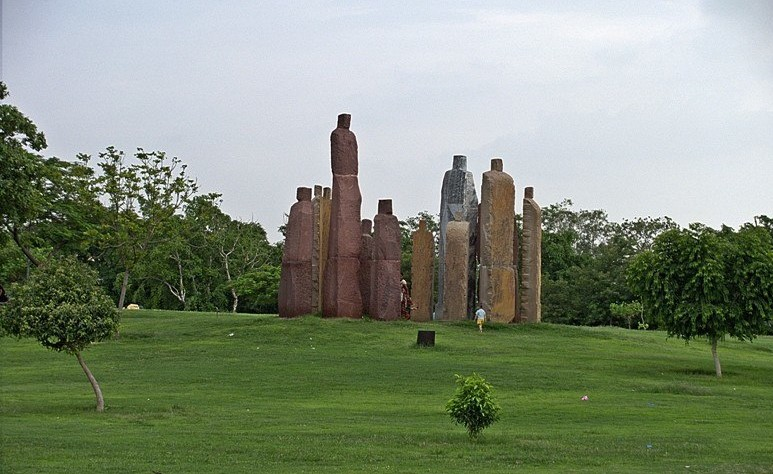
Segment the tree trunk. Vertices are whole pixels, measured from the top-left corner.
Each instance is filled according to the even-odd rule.
[[[124,272],[120,293],[118,304],[119,310],[124,308],[125,297],[128,285],[129,272],[127,268]]]
[[[722,377],[721,365],[720,362],[717,351],[717,347],[718,339],[711,339],[711,349],[717,378],[718,377]]]
[[[89,381],[91,384],[95,394],[97,400],[96,409],[97,412],[104,412],[104,401],[102,393],[98,383],[85,363],[80,352],[76,352],[76,356]]]
[[[238,295],[232,287],[231,292],[233,300],[231,313],[236,313],[238,305]]]
[[[36,267],[40,267],[41,263],[31,252],[28,248],[23,245],[19,236],[18,230],[15,226],[10,229],[12,237],[14,241],[24,254],[31,263]]]

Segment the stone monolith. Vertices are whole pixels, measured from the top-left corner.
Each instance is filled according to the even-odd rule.
[[[323,314],[327,317],[338,317],[361,318],[363,313],[362,301],[359,286],[359,262],[361,246],[361,195],[358,182],[358,166],[357,143],[355,135],[349,130],[351,115],[342,113],[338,118],[338,126],[331,134],[331,165],[333,177],[328,256],[323,284]]]
[[[312,308],[315,313],[321,312],[320,293],[321,295],[320,278],[320,230],[321,226],[320,213],[320,203],[322,196],[322,185],[315,185],[313,191],[312,205],[313,227],[312,264]]]
[[[401,260],[401,234],[398,219],[392,212],[392,201],[389,199],[379,200],[378,207],[378,213],[374,218],[373,251],[371,265],[372,277],[371,281],[369,313],[372,318],[380,320],[397,320],[400,316],[401,288],[400,284],[401,280],[400,266]]]
[[[361,224],[361,245],[359,282],[363,305],[363,313],[370,315],[370,291],[372,276],[373,243],[372,228],[372,221],[369,219],[362,219]]]
[[[329,235],[331,208],[332,200],[330,187],[324,187],[319,203],[319,244],[318,295],[318,305],[315,309],[315,313],[322,313],[323,309],[324,283],[324,276],[328,257]]]
[[[541,321],[541,252],[542,230],[541,208],[534,199],[533,188],[527,187],[524,194],[523,207],[523,228],[521,274],[520,291],[520,321],[534,323]]]
[[[489,319],[493,322],[506,323],[513,322],[515,315],[515,269],[513,263],[513,245],[515,198],[515,189],[512,177],[503,171],[502,160],[494,157],[491,161],[491,170],[483,173],[480,213],[480,249],[479,300]]]
[[[466,221],[450,221],[446,225],[445,268],[443,284],[444,288],[444,299],[442,320],[452,321],[465,320],[468,315],[468,308],[467,304],[469,235],[470,224]]]
[[[300,186],[297,190],[297,202],[291,207],[286,228],[286,234],[282,260],[278,304],[279,317],[286,318],[313,313],[312,298],[313,289],[312,278],[313,215],[311,199],[311,188]]]
[[[440,227],[438,249],[438,299],[435,311],[436,318],[442,318],[445,295],[444,283],[445,271],[446,234],[448,222],[461,221],[467,222],[470,227],[468,233],[468,255],[467,310],[467,314],[472,314],[476,300],[475,289],[476,258],[475,249],[477,237],[477,228],[478,200],[475,188],[473,174],[467,170],[467,157],[463,155],[454,155],[453,160],[453,168],[445,172],[441,192],[440,219]]]
[[[411,313],[411,319],[415,321],[428,321],[432,320],[433,302],[434,256],[434,236],[427,228],[425,219],[420,219],[418,228],[412,235],[411,287],[411,296],[414,307]]]

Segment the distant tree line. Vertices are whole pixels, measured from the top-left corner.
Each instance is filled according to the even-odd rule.
[[[270,244],[260,223],[233,219],[221,210],[220,194],[199,194],[195,180],[188,176],[185,165],[177,157],[168,157],[164,152],[139,149],[131,156],[110,146],[96,158],[81,154],[73,161],[44,157],[40,154],[47,146],[44,134],[13,105],[2,103],[0,109],[0,285],[26,280],[33,270],[51,257],[72,256],[98,272],[100,284],[118,307],[137,302],[145,307],[165,309],[258,312],[275,313],[281,257],[281,244]],[[5,84],[0,83],[0,100],[9,95]]]
[[[131,156],[110,146],[96,157],[79,155],[73,162],[39,155],[47,147],[43,133],[14,106],[2,103],[0,109],[0,285],[24,281],[35,267],[51,256],[72,256],[98,272],[100,285],[120,308],[131,302],[149,308],[165,309],[275,313],[283,243],[270,244],[260,223],[236,220],[222,211],[219,193],[201,194],[182,161],[163,152],[138,149]],[[664,306],[657,306],[645,283],[656,267],[632,264],[638,255],[649,255],[660,241],[686,231],[668,217],[642,218],[612,222],[604,210],[575,210],[570,199],[543,207],[542,274],[542,321],[574,325],[666,328]],[[753,229],[773,236],[773,219],[763,215],[736,231],[729,228],[713,230],[701,225],[691,226],[693,232],[719,236],[724,243],[711,248],[724,252],[732,242],[753,242],[759,247],[748,261],[773,255],[770,240],[744,238]],[[411,237],[422,218],[437,236],[438,216],[423,211],[400,222],[402,234],[402,273],[410,283]],[[0,82],[0,100],[8,96],[6,86]],[[762,323],[762,330],[770,333],[770,322]],[[773,280],[760,270],[761,279]]]

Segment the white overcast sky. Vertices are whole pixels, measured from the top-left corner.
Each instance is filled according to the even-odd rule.
[[[44,155],[70,159],[82,152],[95,156],[111,144],[123,150],[163,150],[187,163],[202,192],[222,192],[224,211],[236,218],[260,222],[274,242],[299,186],[331,185],[329,138],[339,113],[352,113],[352,130],[358,137],[363,219],[374,217],[379,199],[392,198],[395,214],[402,220],[424,210],[438,214],[442,179],[455,154],[466,154],[478,189],[492,157],[501,157],[516,183],[518,213],[524,186],[534,186],[536,200],[544,206],[570,197],[578,209],[605,209],[612,220],[669,216],[683,226],[693,222],[736,227],[760,214],[773,215],[773,1],[375,1],[2,0],[2,76],[14,103],[45,132],[49,146]]]

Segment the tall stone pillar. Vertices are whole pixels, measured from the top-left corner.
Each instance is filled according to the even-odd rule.
[[[514,214],[513,246],[513,264],[515,279],[514,310],[514,322],[521,322],[520,301],[520,278],[519,274],[521,255],[519,232],[519,226]]]
[[[468,253],[467,314],[472,314],[475,303],[475,280],[476,260],[475,247],[478,235],[476,226],[478,210],[478,201],[472,173],[467,170],[467,158],[463,155],[454,155],[453,160],[453,168],[445,172],[441,192],[440,221],[440,229],[438,255],[438,299],[435,311],[436,318],[442,318],[445,295],[444,283],[445,271],[446,234],[448,223],[454,221],[466,221],[470,227],[468,233]]]
[[[470,224],[465,221],[452,221],[447,223],[446,236],[444,285],[444,300],[442,320],[457,321],[467,319],[468,269],[469,235]]]
[[[319,244],[318,293],[318,306],[315,310],[316,313],[323,313],[324,278],[328,255],[330,220],[332,199],[330,187],[324,187],[319,203]]]
[[[360,265],[359,285],[363,303],[363,313],[370,315],[370,291],[372,276],[373,243],[372,228],[372,221],[368,219],[362,219],[361,224],[361,242]]]
[[[361,318],[363,309],[359,285],[359,262],[361,246],[361,195],[358,182],[358,166],[357,143],[355,135],[349,130],[351,118],[350,114],[340,114],[338,118],[338,126],[331,134],[331,164],[333,176],[328,255],[323,284],[323,314],[327,317],[338,317]]]
[[[513,322],[515,315],[515,270],[513,264],[513,245],[515,198],[515,189],[512,177],[503,171],[502,160],[494,157],[491,161],[491,170],[483,174],[480,217],[480,271],[479,290],[480,304],[486,312],[489,319],[494,322],[506,323]]]
[[[434,256],[434,236],[427,228],[425,220],[421,219],[419,223],[419,227],[412,235],[411,289],[411,296],[414,307],[411,313],[411,320],[422,322],[432,320],[433,300]]]
[[[286,228],[286,235],[282,259],[279,292],[279,316],[285,318],[313,313],[312,298],[312,258],[313,236],[313,213],[311,199],[311,188],[300,186],[297,190],[297,202],[291,207]]]
[[[527,187],[524,194],[523,207],[523,231],[520,298],[521,321],[533,323],[541,322],[541,252],[542,230],[541,208],[534,199],[533,187]]]
[[[401,255],[401,234],[397,217],[392,214],[392,199],[379,200],[378,207],[378,213],[374,219],[372,274],[369,309],[372,318],[382,320],[395,320],[400,317],[401,301],[401,275],[400,271]]]
[[[312,307],[314,313],[320,313],[321,309],[320,292],[321,294],[320,281],[320,227],[321,223],[320,218],[320,202],[322,195],[322,185],[315,185],[313,191],[312,205],[313,227],[312,266]]]
[[[432,302],[435,267],[435,237],[427,228],[427,223],[422,218],[419,222],[419,227],[411,236],[412,245],[411,260],[411,297],[414,307],[410,318],[415,321],[432,321]]]

